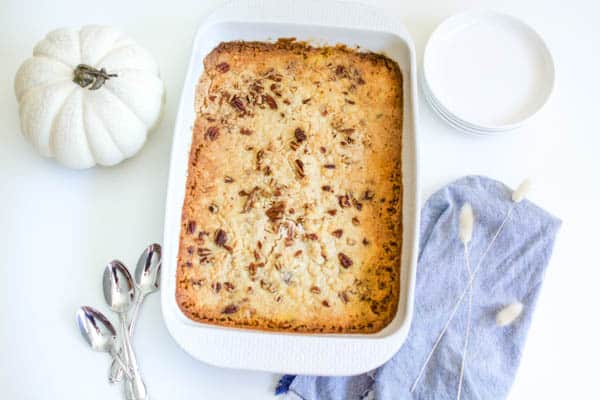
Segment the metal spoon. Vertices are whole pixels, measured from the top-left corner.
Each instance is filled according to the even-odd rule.
[[[135,279],[137,291],[137,296],[130,315],[129,330],[129,336],[132,337],[140,307],[146,296],[158,290],[160,284],[161,262],[161,256],[162,250],[160,244],[152,244],[145,248],[138,260],[135,272]],[[109,376],[109,382],[113,383],[121,381],[123,375],[123,371],[120,365],[114,359],[111,364]]]
[[[113,311],[117,313],[119,317],[121,338],[124,357],[131,371],[132,377],[129,381],[131,390],[126,386],[128,398],[135,400],[144,400],[148,398],[146,389],[139,373],[136,357],[132,348],[129,336],[129,329],[127,319],[127,314],[135,297],[135,289],[132,276],[127,269],[120,261],[114,260],[107,265],[104,272],[103,281],[104,298]]]
[[[122,359],[117,353],[116,346],[116,332],[114,327],[110,321],[99,311],[89,306],[82,306],[77,312],[76,317],[78,326],[81,334],[86,341],[94,351],[106,352],[110,354],[117,364],[121,366],[123,371],[127,371],[127,376],[131,378],[128,368]]]

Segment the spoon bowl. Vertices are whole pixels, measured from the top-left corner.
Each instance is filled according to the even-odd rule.
[[[135,272],[135,281],[139,290],[141,295],[149,294],[159,289],[160,282],[162,250],[159,244],[154,243],[145,248],[138,260]]]
[[[113,260],[106,266],[103,277],[103,289],[105,300],[112,310],[119,314],[126,313],[129,309],[135,297],[135,287],[133,278],[127,268],[119,260]]]
[[[82,336],[94,351],[105,352],[110,352],[116,347],[116,330],[112,324],[100,311],[88,306],[82,306],[77,312],[76,317],[78,326]]]

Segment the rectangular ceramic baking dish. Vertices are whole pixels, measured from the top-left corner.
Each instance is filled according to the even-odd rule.
[[[415,53],[411,38],[400,22],[379,10],[358,4],[323,1],[265,0],[242,0],[229,3],[213,12],[204,22],[196,34],[176,120],[172,149],[164,231],[164,253],[162,277],[162,306],[165,323],[176,342],[191,355],[199,360],[216,366],[296,374],[329,375],[352,375],[368,371],[382,364],[394,355],[405,340],[411,323],[418,242],[419,193],[417,159],[417,90]],[[386,328],[376,334],[305,334],[265,332],[221,327],[199,323],[188,319],[180,310],[175,299],[177,258],[182,206],[184,198],[188,160],[194,121],[194,104],[195,86],[203,70],[203,58],[222,41],[241,40],[273,41],[281,37],[292,37],[317,45],[344,44],[351,47],[359,46],[360,50],[384,53],[398,63],[403,73],[404,111],[402,166],[404,191],[403,204],[403,239],[399,306],[394,319]]]

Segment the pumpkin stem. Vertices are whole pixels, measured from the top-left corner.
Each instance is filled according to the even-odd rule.
[[[113,77],[117,77],[117,74],[108,74],[104,68],[102,68],[99,70],[95,68],[85,64],[80,64],[74,69],[74,74],[73,81],[83,88],[88,87],[89,85],[89,90],[96,90],[104,85],[105,81]]]

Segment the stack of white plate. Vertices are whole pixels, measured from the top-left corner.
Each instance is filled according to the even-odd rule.
[[[554,66],[551,54],[541,37],[529,26],[514,17],[490,11],[469,11],[448,18],[435,30],[428,41],[424,55],[422,86],[426,100],[442,119],[459,130],[480,135],[495,135],[520,127],[541,109],[550,97],[554,84]]]

